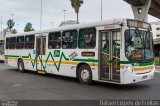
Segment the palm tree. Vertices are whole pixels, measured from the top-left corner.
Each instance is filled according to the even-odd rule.
[[[83,0],[70,0],[71,4],[71,5],[75,10],[76,15],[77,13],[77,25],[79,22],[79,10],[81,6],[84,2]]]
[[[12,19],[10,19],[7,21],[7,25],[11,32],[12,27],[13,28],[15,24],[15,23]]]
[[[34,31],[34,28],[33,28],[31,23],[29,22],[28,22],[25,27],[24,30],[24,32]]]

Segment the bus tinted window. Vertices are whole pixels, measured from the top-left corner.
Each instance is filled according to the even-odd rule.
[[[96,29],[94,28],[89,28],[85,29],[80,29],[79,34],[79,48],[89,49],[90,48],[94,48],[96,45]]]
[[[60,49],[61,45],[61,32],[57,32],[55,33],[51,33],[49,34],[48,43],[48,48],[51,49]]]
[[[24,49],[24,36],[20,36],[22,37],[17,37],[17,40],[16,49]]]
[[[67,31],[63,32],[63,36],[62,47],[64,49],[73,49],[77,48],[77,30],[73,30],[71,31]]]
[[[6,38],[6,49],[9,49],[9,38]]]
[[[25,49],[34,49],[35,36],[33,35],[29,35],[25,36]]]
[[[15,49],[16,45],[16,37],[11,37],[9,40],[9,49]]]

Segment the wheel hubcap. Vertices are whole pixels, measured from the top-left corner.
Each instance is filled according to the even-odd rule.
[[[23,68],[21,67],[23,67],[21,62],[20,64],[19,62],[19,68],[21,72]]]
[[[83,69],[81,72],[81,78],[85,81],[87,81],[90,77],[89,71],[87,69]]]

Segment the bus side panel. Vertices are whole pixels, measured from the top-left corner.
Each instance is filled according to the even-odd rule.
[[[34,60],[35,60],[35,55],[32,54],[33,50],[25,50],[25,53],[24,50],[6,50],[6,55],[8,55],[8,63],[7,64],[16,68],[17,68],[18,63],[18,59],[22,59],[24,63],[25,68],[26,70],[30,70],[35,71],[36,69],[36,64]]]
[[[6,56],[7,54],[7,64],[13,67],[17,68],[17,61],[19,56],[17,55],[16,50],[6,50],[5,53]]]
[[[45,61],[48,61],[46,65],[46,69],[47,73],[49,73],[53,74],[66,76],[73,77],[77,77],[76,74],[77,65],[83,63],[88,64],[90,66],[92,73],[93,80],[98,80],[98,64],[93,62],[95,60],[92,58],[86,57],[82,57],[81,55],[85,50],[76,49],[72,50],[65,49],[61,50],[51,50],[47,52],[49,53],[47,53],[49,57],[45,57],[49,59]],[[56,56],[55,52],[57,52],[58,51],[60,53],[58,57]],[[51,57],[51,55],[49,56],[50,52],[52,55]],[[89,50],[92,51],[94,52],[94,50]],[[53,59],[52,57],[53,55]]]
[[[44,65],[46,65],[46,69],[47,73],[49,73],[59,75],[74,77],[76,77],[76,63],[72,61],[69,61],[68,54],[72,51],[70,50],[48,50],[46,55],[45,57],[46,59],[42,61],[46,61],[46,63],[43,62]]]
[[[23,56],[22,60],[23,58],[25,69],[27,70],[36,71],[36,64],[35,55],[34,51],[36,50],[24,50],[26,51],[21,54],[23,54],[22,58]]]

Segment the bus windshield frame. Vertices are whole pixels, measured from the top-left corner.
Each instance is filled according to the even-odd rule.
[[[137,62],[145,62],[152,61],[154,60],[153,49],[153,36],[151,32],[150,31],[140,30],[137,28],[135,29],[127,29],[125,33],[125,38],[126,42],[125,45],[125,49],[126,57],[130,60],[128,61]]]

